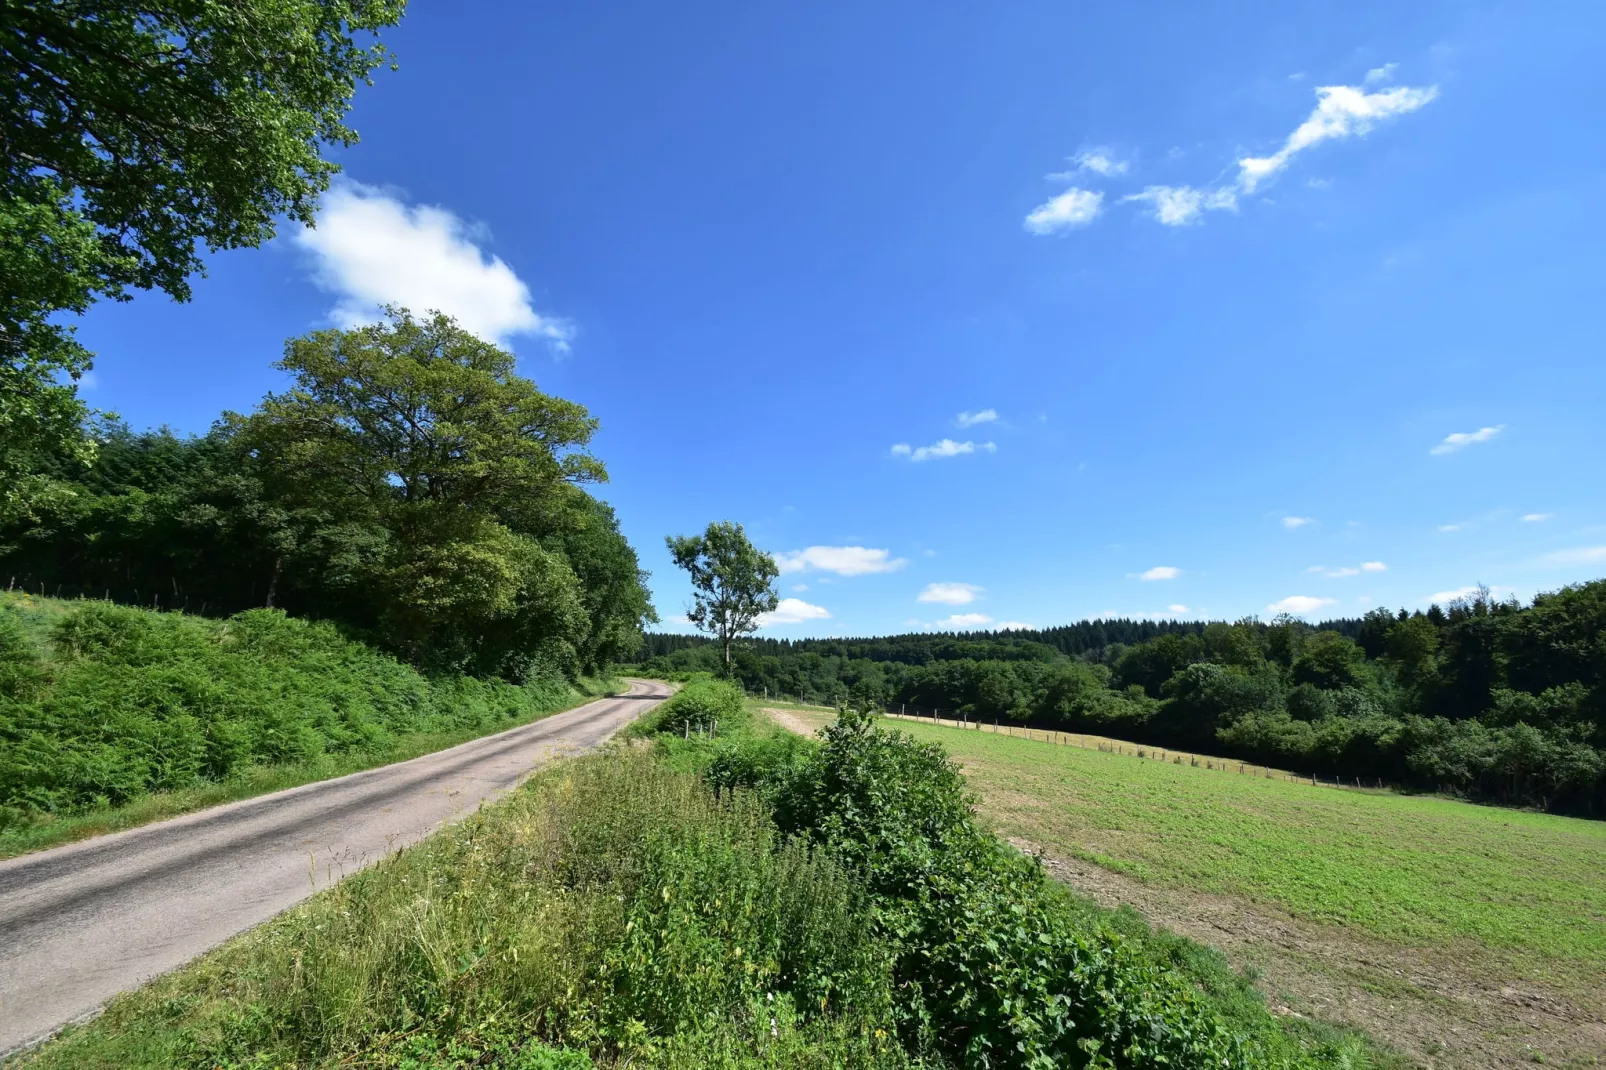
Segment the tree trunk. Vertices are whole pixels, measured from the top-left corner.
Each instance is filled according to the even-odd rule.
[[[273,608],[278,580],[282,572],[282,555],[276,558],[273,572],[268,586],[265,604],[265,608]]]

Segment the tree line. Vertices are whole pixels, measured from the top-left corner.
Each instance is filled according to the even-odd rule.
[[[352,330],[321,330],[289,341],[278,367],[292,377],[289,389],[270,395],[250,414],[224,413],[206,435],[183,437],[166,430],[139,432],[104,418],[87,428],[95,450],[35,449],[25,467],[33,487],[26,501],[0,513],[0,581],[50,595],[94,597],[219,617],[260,606],[339,623],[349,632],[425,668],[512,679],[598,671],[639,646],[641,623],[655,619],[636,557],[609,506],[584,490],[607,474],[587,448],[597,422],[580,405],[544,394],[514,371],[514,358],[437,313],[422,319],[393,308],[385,322]]]
[[[1606,813],[1606,579],[1537,595],[1530,604],[1494,600],[1486,593],[1418,612],[1375,610],[1356,620],[1313,626],[1291,617],[1182,626],[1130,643],[1138,622],[1092,622],[1025,635],[906,635],[881,638],[746,642],[735,650],[731,672],[750,692],[954,712],[965,716],[1105,735],[1128,741],[1217,754],[1305,773],[1459,793],[1474,799],[1589,814]],[[721,668],[715,651],[695,637],[647,636],[642,672],[672,674]],[[1095,626],[1112,640],[1071,655],[1042,636],[1095,635]]]

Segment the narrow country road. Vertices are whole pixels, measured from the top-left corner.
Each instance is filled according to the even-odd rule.
[[[670,692],[661,684],[636,681],[624,696],[600,700],[535,723],[400,763],[275,793],[66,846],[0,862],[0,1056],[96,1010],[110,997],[179,965],[512,788],[547,759],[595,747]]]

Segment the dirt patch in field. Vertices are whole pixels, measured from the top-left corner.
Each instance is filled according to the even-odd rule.
[[[810,721],[807,716],[796,711],[772,707],[764,707],[762,712],[785,730],[804,736],[813,736],[820,725]]]
[[[1432,1070],[1492,1070],[1539,1064],[1572,1067],[1606,1066],[1606,996],[1573,998],[1526,983],[1499,983],[1477,967],[1477,949],[1405,949],[1340,928],[1294,918],[1271,907],[1229,897],[1154,886],[1081,860],[1044,856],[1049,873],[1106,907],[1129,906],[1153,923],[1223,951],[1236,968],[1252,970],[1276,1014],[1307,1016],[1360,1029]],[[1016,840],[1020,848],[1041,854],[1033,844]]]

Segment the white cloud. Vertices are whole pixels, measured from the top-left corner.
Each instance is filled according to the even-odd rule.
[[[857,546],[811,546],[801,550],[774,554],[775,559],[782,574],[815,570],[834,573],[843,576],[853,576],[897,571],[907,565],[907,559],[892,557],[888,549]]]
[[[1390,62],[1380,67],[1369,70],[1364,77],[1364,84],[1369,85],[1381,84],[1392,80],[1393,75],[1399,64]]]
[[[997,450],[996,444],[992,442],[977,444],[971,441],[960,442],[945,438],[929,446],[913,447],[906,443],[895,444],[890,451],[895,456],[907,457],[914,462],[921,462],[933,459],[940,459],[975,453],[979,449],[991,453]]]
[[[1369,572],[1374,573],[1387,571],[1387,565],[1380,561],[1370,561],[1362,563],[1360,567],[1363,572]]]
[[[979,613],[964,613],[951,616],[933,623],[932,627],[945,630],[968,630],[981,628],[992,623],[992,618],[985,614]]]
[[[927,585],[917,597],[917,602],[938,603],[953,605],[965,605],[974,601],[984,588],[975,584],[948,582],[934,582]]]
[[[1036,630],[1036,625],[1027,622],[1013,621],[1000,621],[993,625],[993,631],[1031,631]]]
[[[966,411],[958,414],[955,419],[956,424],[961,428],[968,428],[979,424],[996,421],[998,417],[996,410],[989,408],[975,413]]]
[[[1090,223],[1100,214],[1103,198],[1103,193],[1073,187],[1035,208],[1023,221],[1024,228],[1036,235],[1047,235]]]
[[[1460,524],[1443,524],[1438,526],[1437,531],[1444,533],[1460,532],[1464,527]]]
[[[796,598],[785,598],[780,600],[775,610],[761,615],[759,621],[761,627],[800,623],[831,618],[831,614],[824,608]]]
[[[1153,217],[1162,224],[1174,226],[1187,225],[1198,221],[1204,210],[1237,210],[1237,198],[1232,189],[1205,190],[1187,186],[1170,186],[1156,185],[1147,187],[1141,192],[1123,197],[1122,202],[1147,202],[1153,206]]]
[[[502,346],[518,334],[544,338],[554,349],[565,353],[575,332],[571,323],[535,312],[528,287],[505,261],[480,249],[477,230],[447,209],[428,205],[409,205],[379,188],[348,181],[336,185],[324,197],[315,228],[302,228],[290,240],[312,258],[315,284],[338,298],[330,317],[343,327],[376,322],[381,304],[396,304],[421,315],[435,309],[452,316],[468,331]]]
[[[1267,606],[1264,612],[1274,614],[1289,613],[1295,615],[1306,615],[1328,605],[1335,604],[1336,599],[1293,594]]]
[[[1084,150],[1072,159],[1080,170],[1090,171],[1104,177],[1113,177],[1125,174],[1130,168],[1129,162],[1117,158],[1109,148],[1096,147]]]
[[[1305,571],[1308,573],[1321,573],[1326,571],[1326,566],[1322,565],[1314,565],[1309,567]]]
[[[1528,523],[1538,523],[1546,521],[1552,518],[1555,515],[1551,513],[1530,513],[1522,516],[1520,521]]]
[[[1340,568],[1324,572],[1323,575],[1329,578],[1345,578],[1360,575],[1360,569],[1349,567],[1340,567]]]
[[[1175,579],[1182,574],[1182,569],[1172,566],[1156,566],[1137,574],[1136,578],[1145,581],[1154,581]]]
[[[1455,452],[1474,444],[1484,443],[1493,439],[1504,430],[1504,424],[1480,428],[1475,432],[1455,433],[1448,434],[1445,439],[1430,449],[1430,455],[1442,455]]]
[[[1401,87],[1370,93],[1358,86],[1325,86],[1316,88],[1318,103],[1306,120],[1290,135],[1280,150],[1269,157],[1246,157],[1239,160],[1239,185],[1244,193],[1253,193],[1264,182],[1285,168],[1296,154],[1323,141],[1365,135],[1375,123],[1420,109],[1439,95],[1436,85],[1423,88]]]
[[[804,593],[809,589],[809,585],[804,583],[791,585],[790,590],[794,593]]]
[[[1597,546],[1593,547],[1585,547],[1556,551],[1545,555],[1539,559],[1541,564],[1555,566],[1589,566],[1606,563],[1606,546]]]
[[[1186,614],[1190,612],[1189,606],[1178,603],[1168,605],[1167,609],[1170,613],[1180,615]]]
[[[1286,529],[1292,530],[1315,523],[1315,519],[1310,517],[1296,516],[1286,516],[1282,518],[1282,523]]]

